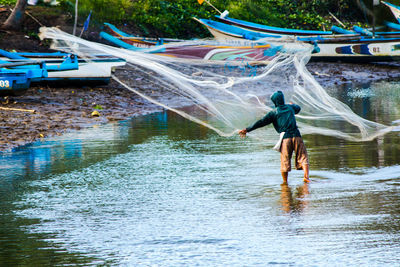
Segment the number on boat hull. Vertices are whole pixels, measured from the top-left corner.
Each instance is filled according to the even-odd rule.
[[[10,83],[9,80],[0,80],[0,87],[3,88],[9,88],[10,87]]]

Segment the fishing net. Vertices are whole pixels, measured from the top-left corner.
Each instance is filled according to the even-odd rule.
[[[292,102],[301,106],[302,110],[297,116],[298,125],[302,134],[320,134],[355,141],[364,141],[371,140],[392,130],[392,127],[364,119],[356,114],[346,105],[329,95],[314,78],[305,67],[310,57],[312,48],[305,45],[284,43],[272,45],[267,49],[256,51],[243,49],[243,42],[237,45],[220,43],[210,40],[198,40],[169,44],[139,51],[118,48],[85,40],[71,35],[54,28],[41,28],[41,38],[48,38],[54,40],[51,48],[75,54],[87,59],[109,55],[124,59],[128,62],[125,67],[114,74],[113,79],[123,87],[158,105],[175,112],[186,118],[213,130],[222,136],[233,136],[238,130],[249,126],[274,108],[269,98],[276,90],[284,91],[286,102]],[[276,134],[272,127],[265,127],[250,134],[255,137],[273,137],[276,141]],[[206,60],[192,57],[194,46],[197,50],[214,48]],[[268,57],[260,64],[259,51],[262,55]],[[186,56],[177,58],[176,53],[183,51]],[[253,43],[245,47],[254,47],[261,43]],[[241,56],[237,57],[238,50]]]

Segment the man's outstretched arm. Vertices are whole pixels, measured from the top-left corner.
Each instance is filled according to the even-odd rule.
[[[261,119],[256,122],[251,126],[244,129],[238,132],[239,134],[242,138],[246,136],[247,133],[256,129],[267,125],[271,123],[273,120],[274,113],[272,112],[270,112],[267,114]]]

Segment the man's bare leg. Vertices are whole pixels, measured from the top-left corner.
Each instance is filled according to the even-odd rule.
[[[288,172],[281,172],[283,180],[283,183],[286,184],[287,184],[288,180]]]
[[[301,167],[303,167],[304,175],[304,182],[308,182],[306,183],[310,182],[309,177],[309,165],[307,164],[305,164]]]

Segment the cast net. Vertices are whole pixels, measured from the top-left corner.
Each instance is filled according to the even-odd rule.
[[[265,47],[261,43],[243,44],[224,44],[209,40],[186,41],[139,51],[124,49],[85,40],[71,35],[54,28],[41,28],[41,37],[54,40],[51,48],[76,54],[89,61],[96,57],[101,58],[107,55],[125,59],[127,63],[126,66],[114,73],[113,77],[121,86],[162,107],[173,111],[186,118],[213,130],[222,136],[233,136],[238,130],[249,126],[274,108],[269,98],[275,91],[280,90],[284,92],[286,103],[291,101],[301,106],[302,110],[296,117],[301,134],[318,134],[336,137],[352,141],[364,141],[371,140],[392,130],[394,128],[359,117],[349,107],[327,93],[305,67],[310,57],[312,48],[306,45],[284,43]],[[255,137],[278,139],[272,127],[265,127],[250,134]],[[257,47],[261,44],[261,50],[243,50],[243,47]]]

